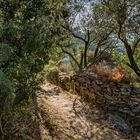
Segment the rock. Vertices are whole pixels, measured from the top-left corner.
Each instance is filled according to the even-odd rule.
[[[116,86],[116,83],[112,82],[110,82],[111,87],[112,86]]]
[[[119,108],[118,111],[124,114],[126,114],[133,117],[135,116],[135,112],[134,114],[129,108]]]
[[[123,88],[128,89],[130,88],[130,85],[128,84],[121,84]]]
[[[136,102],[140,104],[140,98],[137,98],[133,97],[132,96],[131,101],[136,103]]]
[[[122,92],[126,92],[127,91],[126,88],[122,87],[121,90]]]
[[[140,115],[140,86],[139,88],[135,87],[132,85],[121,82],[114,82],[100,75],[91,69],[90,71],[86,69],[84,71],[76,73],[75,75],[71,76],[68,75],[63,73],[56,77],[54,77],[59,84],[62,88],[78,94],[79,95],[84,99],[84,97],[86,97],[85,99],[91,99],[90,102],[91,103],[98,106],[98,104],[107,109],[117,113],[118,112],[122,114],[122,115],[126,115],[127,119],[128,119],[130,115],[131,117],[138,118]],[[124,131],[128,131],[128,127],[125,121],[119,116],[114,115],[110,115],[109,118],[119,129]],[[53,96],[53,94],[49,92],[49,96]]]
[[[112,100],[112,97],[107,94],[104,94],[104,97],[108,100]]]
[[[129,97],[130,95],[130,93],[125,91],[124,93],[124,91],[117,94],[120,96],[124,96]]]
[[[124,119],[117,114],[108,114],[108,119],[111,123],[115,125],[115,127],[122,131],[126,133],[130,133],[131,129],[130,128]]]
[[[107,91],[110,93],[112,93],[111,89],[108,87],[107,86]]]
[[[133,91],[134,93],[139,94],[140,94],[140,88],[134,88]]]
[[[104,83],[102,81],[98,80],[95,81],[97,85],[102,85]]]
[[[95,91],[99,91],[103,88],[95,83],[92,83],[92,87]]]
[[[133,112],[140,115],[140,105],[139,105],[137,106],[136,106],[132,108],[132,112]]]

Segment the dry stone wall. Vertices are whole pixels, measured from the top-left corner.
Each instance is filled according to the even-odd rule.
[[[122,114],[127,117],[128,116],[139,118],[140,118],[140,88],[135,87],[129,84],[115,82],[109,80],[104,77],[98,75],[94,72],[88,70],[84,70],[84,71],[78,73],[74,75],[69,75],[65,73],[60,73],[54,77],[56,78],[53,79],[53,83],[58,85],[63,88],[63,89],[68,90],[80,95],[81,97],[87,101],[90,101],[90,103],[93,103],[98,106],[108,110],[111,111],[120,112],[118,113]]]

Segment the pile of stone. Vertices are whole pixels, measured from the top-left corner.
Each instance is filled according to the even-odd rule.
[[[99,106],[101,106],[105,108],[105,109],[112,110],[116,111],[121,112],[127,116],[128,115],[133,116],[140,117],[140,88],[135,87],[129,84],[121,83],[110,81],[107,79],[96,74],[91,72],[86,71],[84,72],[83,72],[73,76],[72,81],[73,86],[73,91],[84,97],[85,96],[89,97],[89,101],[90,100]]]
[[[84,71],[78,73],[74,75],[69,75],[65,73],[59,73],[57,80],[55,80],[55,84],[59,85],[61,87],[66,90],[70,90],[75,93],[80,95],[82,98],[91,103],[93,103],[98,106],[109,111],[114,111],[119,113],[125,117],[131,117],[140,118],[140,88],[132,86],[132,85],[124,83],[121,83],[113,81],[110,80],[105,77],[97,75],[94,71],[90,70],[82,70]]]

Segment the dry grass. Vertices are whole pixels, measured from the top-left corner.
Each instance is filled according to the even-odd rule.
[[[113,81],[123,83],[130,83],[132,79],[128,72],[121,66],[116,66],[113,68],[109,67],[106,63],[105,61],[103,62],[102,62],[96,65],[92,66],[92,67],[97,74],[101,76],[105,77],[110,80]]]

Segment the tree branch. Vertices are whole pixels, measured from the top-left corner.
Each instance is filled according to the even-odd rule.
[[[74,61],[78,66],[79,68],[80,65],[76,59],[73,55],[73,54],[66,50],[62,47],[61,48],[62,52],[68,54]]]
[[[135,43],[133,46],[133,54],[134,54],[137,47],[140,41],[140,37]]]
[[[83,38],[75,34],[69,27],[64,27],[66,26],[62,25],[63,28],[68,31],[73,35],[73,37],[77,38],[83,41],[84,42],[85,42],[87,41]]]

